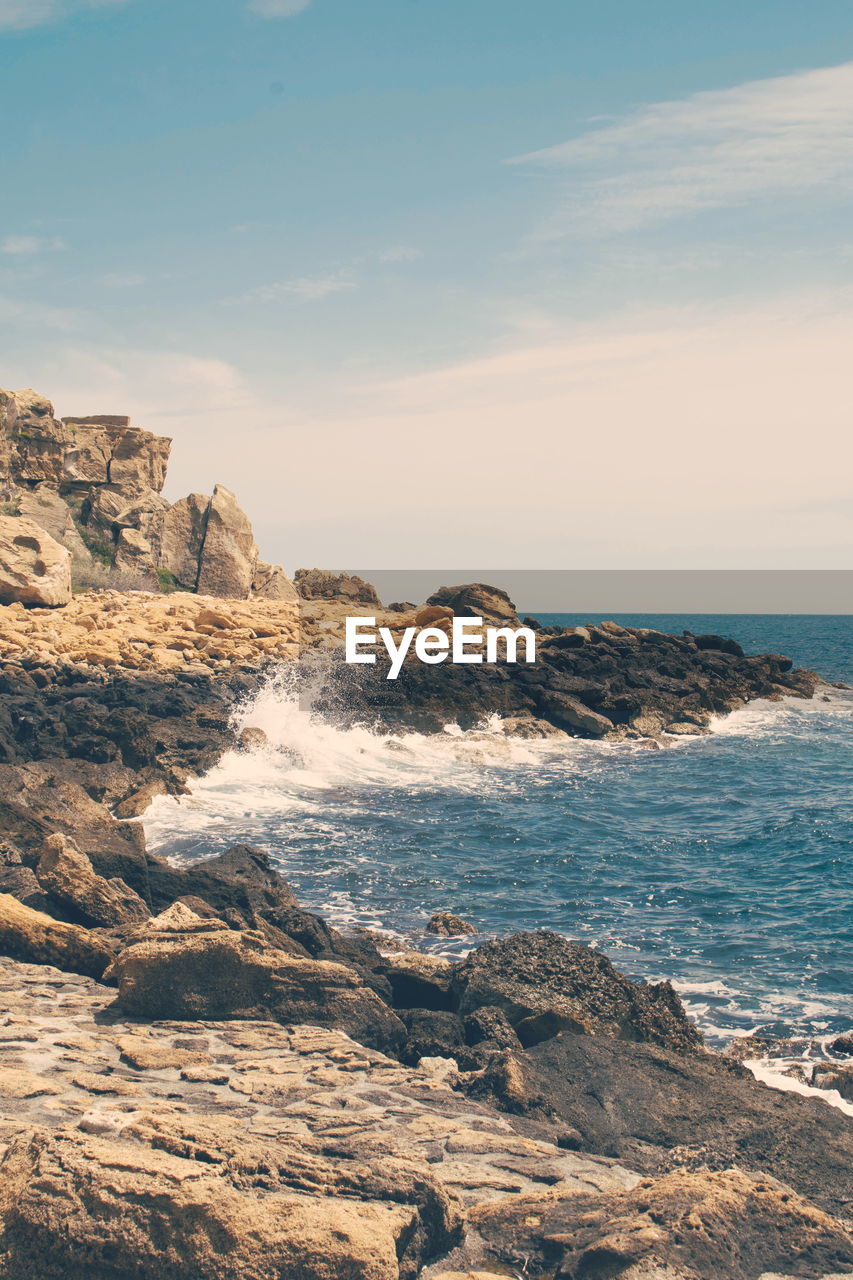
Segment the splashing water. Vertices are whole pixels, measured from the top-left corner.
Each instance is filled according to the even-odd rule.
[[[825,700],[757,702],[715,722],[711,736],[672,740],[671,749],[570,740],[521,741],[505,738],[495,717],[469,733],[383,735],[321,723],[294,694],[284,672],[239,712],[239,724],[264,729],[270,746],[252,753],[230,753],[182,799],[158,798],[144,817],[151,850],[184,862],[211,855],[240,840],[266,848],[303,903],[340,923],[366,925],[459,954],[463,943],[429,941],[422,928],[432,912],[446,908],[471,919],[486,936],[545,926],[603,949],[626,972],[645,979],[671,978],[712,1043],[755,1031],[825,1037],[853,1027],[853,914],[851,852],[853,845],[853,695],[828,689]]]

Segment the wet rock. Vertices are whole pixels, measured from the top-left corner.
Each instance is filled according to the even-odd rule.
[[[480,946],[455,969],[450,988],[463,1017],[486,1005],[502,1009],[524,1046],[530,1046],[564,1031],[663,1045],[681,1052],[695,1052],[701,1045],[701,1036],[687,1018],[680,1000],[668,983],[648,985],[633,982],[617,971],[606,957],[590,948],[547,931],[519,934]]]
[[[724,1169],[733,1166],[774,1175],[831,1212],[844,1214],[853,1196],[853,1128],[848,1117],[818,1098],[780,1092],[759,1083],[746,1068],[720,1056],[708,1054],[679,1055],[655,1046],[564,1033],[521,1053],[509,1053],[515,1073],[516,1106],[547,1116],[555,1126],[571,1126],[583,1134],[583,1150],[619,1159],[643,1172],[656,1173],[679,1167]],[[477,1096],[487,1096],[484,1081],[471,1077]]]
[[[72,908],[82,924],[109,927],[137,922],[147,918],[151,914],[143,900],[119,878],[106,879],[96,874],[89,859],[79,851],[71,840],[57,832],[45,840],[37,871],[39,881],[44,889],[66,906]]]
[[[853,1065],[827,1064],[822,1064],[814,1067],[811,1078],[811,1084],[817,1088],[837,1091],[844,1100],[853,1102]]]
[[[23,904],[7,894],[0,894],[0,953],[22,961],[48,965],[97,978],[102,976],[112,958],[108,949],[94,934],[76,925],[60,922]]]
[[[159,928],[156,920],[145,936],[120,953],[108,974],[118,982],[120,1006],[130,1015],[148,1019],[202,1019],[242,1018],[340,1028],[359,1042],[384,1051],[398,1049],[405,1039],[405,1027],[373,991],[369,990],[353,970],[335,963],[297,957],[269,948],[261,933],[231,931],[220,921],[187,920],[185,915],[177,927]]]
[[[525,1275],[600,1280],[638,1275],[636,1268],[672,1268],[664,1274],[701,1280],[754,1280],[764,1272],[778,1270],[790,1276],[817,1276],[853,1264],[853,1237],[834,1219],[774,1178],[731,1170],[716,1172],[675,1172],[657,1180],[645,1179],[633,1189],[609,1194],[567,1196],[558,1189],[542,1195],[510,1197],[495,1205],[480,1206],[472,1212],[472,1223],[486,1242],[487,1250],[502,1262],[524,1269]],[[655,1275],[654,1270],[642,1270],[638,1274]]]
[[[538,707],[540,714],[562,729],[581,733],[584,737],[601,738],[613,730],[614,724],[610,719],[592,710],[576,698],[555,689],[541,691],[538,701]]]
[[[728,654],[740,658],[744,657],[744,652],[740,645],[732,639],[710,634],[705,634],[693,637],[696,648],[703,650],[711,650]]]
[[[17,602],[30,606],[58,606],[66,604],[71,599],[71,556],[69,551],[32,520],[22,517],[0,515],[0,604],[8,605]]]
[[[442,937],[473,936],[478,932],[473,924],[450,912],[443,911],[435,914],[431,917],[426,926],[426,932]]]

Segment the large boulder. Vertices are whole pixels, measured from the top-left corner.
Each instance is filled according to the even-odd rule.
[[[174,504],[164,515],[160,538],[160,554],[159,567],[172,575],[177,582],[186,589],[194,591],[198,581],[200,556],[205,539],[210,498],[199,493],[192,493]]]
[[[259,557],[250,522],[231,491],[221,485],[216,485],[208,508],[204,540],[200,555],[197,588],[198,594],[238,599],[248,599],[252,587]]]
[[[474,583],[451,587],[442,587],[425,601],[428,605],[449,607],[458,616],[482,617],[487,624],[517,628],[520,624],[515,605],[506,592],[499,588],[482,583]]]
[[[91,563],[91,555],[81,537],[68,504],[57,492],[44,483],[32,490],[22,490],[16,498],[17,514],[33,521],[58,542],[70,551],[73,561]]]
[[[55,419],[53,405],[44,397],[30,388],[21,391],[3,393],[3,426],[8,445],[4,451],[7,457],[8,477],[14,484],[26,487],[45,482],[58,489],[64,474],[64,460],[68,444],[68,434],[62,423]]]
[[[380,608],[381,603],[374,587],[356,575],[341,573],[318,569],[297,569],[294,579],[294,584],[299,597],[306,601],[315,600],[324,600],[347,604],[362,605]]]
[[[97,415],[83,418],[63,418],[63,424],[73,443],[65,458],[66,482],[76,486],[92,483],[110,483],[127,491],[141,492],[150,489],[159,493],[165,483],[171,440],[131,426],[130,419],[124,416]]]
[[[0,603],[7,605],[16,602],[32,606],[57,606],[67,604],[71,598],[71,553],[56,541],[42,528],[28,518],[0,515]]]
[[[460,1232],[461,1210],[425,1165],[377,1154],[359,1159],[348,1150],[328,1152],[326,1144],[287,1135],[262,1141],[247,1134],[243,1123],[219,1116],[215,1125],[172,1117],[162,1121],[149,1115],[127,1125],[118,1138],[95,1137],[78,1129],[25,1131],[14,1138],[0,1164],[0,1280],[138,1280],[168,1275],[171,1280],[279,1280],[283,1276],[315,1280],[413,1280],[424,1262],[453,1246]]]
[[[140,936],[116,958],[109,975],[118,982],[120,1004],[130,1015],[150,1019],[190,1019],[213,1020],[238,1018],[296,1024],[301,1023],[343,1030],[361,1043],[385,1051],[395,1051],[406,1037],[402,1023],[373,991],[366,987],[354,970],[332,962],[296,956],[269,947],[261,932],[231,929],[221,920],[204,920],[184,907],[180,919],[168,913],[151,921]]]
[[[64,970],[100,979],[112,957],[101,941],[87,930],[76,925],[60,922],[25,905],[9,895],[0,893],[0,953],[28,963],[45,964]]]
[[[781,1091],[759,1083],[747,1068],[716,1054],[681,1055],[658,1047],[566,1032],[522,1052],[509,1052],[499,1071],[487,1071],[470,1082],[476,1096],[492,1097],[509,1110],[542,1114],[559,1134],[568,1128],[578,1134],[577,1149],[612,1158],[652,1175],[678,1167],[726,1169],[732,1165],[776,1176],[827,1210],[844,1216],[853,1200],[853,1127],[850,1117],[816,1097]],[[500,1095],[509,1083],[512,1096],[506,1100]]]
[[[634,1189],[569,1195],[559,1189],[539,1194],[506,1197],[494,1204],[474,1208],[471,1223],[486,1242],[487,1250],[519,1273],[600,1280],[622,1276],[694,1280],[753,1280],[765,1273],[815,1277],[853,1266],[853,1237],[839,1222],[771,1177],[731,1169],[717,1172],[675,1172],[659,1179],[644,1179]]]
[[[79,918],[81,923],[92,926],[113,927],[142,921],[150,917],[150,911],[142,899],[119,878],[106,879],[95,872],[88,857],[79,851],[73,842],[58,831],[46,838],[37,870],[37,878],[44,889]]]
[[[296,603],[299,598],[293,583],[286,575],[282,567],[278,565],[272,565],[259,561],[256,566],[255,575],[252,584],[252,595],[259,598],[286,601]]]
[[[668,982],[647,985],[629,980],[601,953],[549,931],[520,933],[482,945],[469,955],[455,971],[451,987],[460,1013],[464,1016],[485,1005],[502,1009],[525,1047],[536,1044],[564,1031],[660,1045],[682,1053],[696,1052],[703,1044],[699,1033],[687,1017],[679,997]]]

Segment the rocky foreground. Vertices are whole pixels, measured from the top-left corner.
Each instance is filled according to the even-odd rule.
[[[502,710],[508,731],[534,737],[566,733],[664,743],[677,732],[704,732],[710,716],[754,697],[811,696],[821,683],[780,657],[749,658],[721,637],[669,637],[605,625],[541,634],[540,661],[522,680],[485,671],[432,686],[412,663],[396,683],[353,679],[339,662],[340,626],[354,600],[307,595],[302,603],[216,600],[195,595],[99,592],[56,610],[5,608],[0,619],[0,982],[4,988],[0,1024],[0,1277],[4,1280],[196,1280],[392,1280],[516,1276],[540,1280],[705,1280],[853,1274],[853,1126],[847,1116],[816,1098],[779,1093],[758,1083],[738,1061],[708,1052],[670,985],[634,983],[595,951],[544,931],[477,945],[461,962],[409,951],[366,933],[343,934],[300,906],[262,852],[244,845],[184,868],[149,855],[137,817],[160,791],[179,794],[229,748],[264,748],[251,726],[235,739],[234,712],[284,662],[307,680],[324,661],[326,713],[390,728],[475,724],[485,710]],[[389,622],[434,625],[462,610],[507,607],[475,585],[420,607],[400,605],[383,615]],[[457,933],[465,923],[445,915],[433,927]]]
[[[458,962],[406,950],[363,932],[345,935],[301,907],[262,852],[244,845],[184,868],[149,855],[138,817],[158,793],[181,794],[228,749],[267,750],[262,732],[234,716],[276,671],[290,670],[296,692],[311,687],[317,714],[390,732],[476,726],[485,714],[500,713],[505,732],[530,738],[570,735],[661,746],[756,698],[828,696],[819,678],[778,655],[749,656],[725,636],[673,636],[606,623],[561,630],[539,628],[536,665],[427,668],[409,661],[394,682],[381,665],[351,669],[340,660],[344,617],[368,611],[390,628],[449,626],[457,614],[520,626],[512,601],[483,583],[443,589],[424,603],[381,606],[367,583],[313,571],[264,594],[253,582],[258,558],[204,533],[193,553],[193,590],[77,592],[57,607],[0,607],[0,1280],[487,1280],[510,1275],[539,1280],[748,1280],[853,1274],[853,1125],[823,1101],[766,1089],[738,1061],[708,1052],[670,985],[631,982],[596,951],[543,931],[485,943]],[[156,446],[113,426],[104,436],[113,458],[86,512],[97,516],[131,479],[118,463]],[[237,600],[198,592],[198,564],[224,548],[243,575]],[[148,556],[167,554],[174,510],[149,500]],[[40,563],[18,514],[7,517],[20,581]],[[73,498],[67,467],[97,463],[70,447],[66,422],[55,442]],[[122,556],[131,555],[133,527],[112,525]],[[466,924],[446,914],[433,927],[459,933]],[[103,424],[75,424],[92,445]],[[14,457],[28,456],[19,430]],[[41,438],[37,466],[51,454]]]

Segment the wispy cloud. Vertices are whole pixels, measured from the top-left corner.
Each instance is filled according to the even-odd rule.
[[[410,262],[416,261],[422,257],[422,251],[411,246],[402,245],[391,247],[377,254],[377,260],[383,264],[390,264]]]
[[[46,238],[29,235],[13,235],[5,238],[0,244],[0,252],[14,256],[33,256],[45,251],[60,250],[66,247],[65,243],[59,238],[54,237]]]
[[[249,7],[250,11],[264,18],[285,18],[295,16],[309,7],[311,0],[250,0]]]
[[[353,275],[347,272],[337,272],[312,276],[308,276],[281,282],[274,282],[251,289],[237,301],[244,302],[269,303],[288,296],[294,296],[306,302],[319,301],[338,293],[353,291],[357,286],[357,282]]]
[[[746,83],[730,89],[700,92],[683,99],[649,105],[564,143],[516,157],[511,162],[564,173],[572,185],[561,206],[540,229],[541,238],[556,238],[585,229],[616,233],[707,210],[742,206],[755,201],[794,197],[819,188],[853,190],[853,62],[847,64]]]
[[[34,301],[0,296],[0,325],[9,324],[16,335],[25,330],[32,330],[39,333],[45,330],[51,330],[70,333],[79,330],[84,324],[86,317],[84,312],[50,305]]]
[[[127,2],[127,0],[0,0],[0,30],[24,30],[40,26],[53,21],[57,21],[81,10],[114,7]]]

